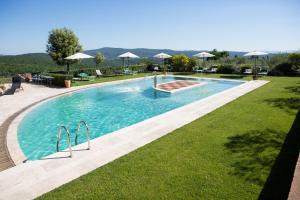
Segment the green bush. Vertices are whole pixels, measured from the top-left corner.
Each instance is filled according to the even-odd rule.
[[[72,75],[64,74],[56,74],[50,73],[52,74],[48,74],[54,78],[52,81],[52,84],[59,87],[64,87],[65,85],[64,81],[67,80],[72,80],[73,76]]]
[[[179,55],[175,55],[171,58],[171,62],[172,70],[178,72],[191,72],[196,65],[196,60],[188,57],[185,55],[181,54]]]
[[[272,69],[268,74],[270,75],[277,76],[283,76],[281,75],[288,76],[296,76],[298,72],[297,71],[297,70],[294,65],[293,65],[290,63],[287,62],[279,64]]]
[[[217,72],[219,73],[226,74],[231,74],[235,72],[235,69],[233,65],[227,64],[225,65],[223,65],[219,67]]]

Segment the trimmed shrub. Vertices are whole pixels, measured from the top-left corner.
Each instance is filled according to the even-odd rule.
[[[234,69],[233,65],[232,65],[226,64],[228,65],[223,65],[219,67],[217,72],[219,73],[226,74],[231,74],[235,72],[235,67]]]
[[[59,87],[65,87],[65,85],[64,81],[67,80],[72,80],[73,76],[72,75],[64,74],[54,74],[50,73],[52,74],[48,74],[54,78],[52,81],[52,84]]]
[[[281,75],[288,76],[293,76],[297,75],[297,71],[291,63],[289,63],[285,62],[287,63],[282,63],[277,65],[268,73],[269,75],[278,76],[283,76]]]

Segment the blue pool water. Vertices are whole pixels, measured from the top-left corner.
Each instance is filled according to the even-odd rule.
[[[18,128],[18,139],[21,147],[26,157],[30,160],[38,159],[56,152],[56,138],[59,125],[64,125],[69,129],[73,146],[74,144],[74,138],[77,127],[77,123],[81,120],[85,120],[90,128],[91,138],[96,138],[144,120],[209,96],[241,84],[244,82],[223,80],[195,79],[208,84],[202,86],[189,89],[170,94],[155,91],[152,87],[153,83],[153,78],[144,78],[146,79],[134,80],[119,84],[114,84],[83,90],[56,98],[40,105],[31,112],[23,119]],[[177,79],[183,79],[182,77],[166,76],[164,77],[158,77],[158,83],[173,81]],[[60,145],[62,150],[67,147],[67,141],[64,135]],[[81,133],[79,139],[79,143],[85,142],[85,134]]]

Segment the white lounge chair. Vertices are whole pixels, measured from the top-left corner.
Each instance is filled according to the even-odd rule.
[[[194,68],[193,71],[197,73],[202,73],[203,71],[203,69],[201,68]]]
[[[206,73],[216,73],[218,69],[219,68],[212,68],[208,70],[206,70]]]
[[[253,73],[252,69],[245,69],[244,74],[252,74]]]
[[[97,77],[103,76],[102,72],[100,70],[96,70],[96,73]]]

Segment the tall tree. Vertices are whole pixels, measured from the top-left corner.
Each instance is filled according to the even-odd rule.
[[[70,64],[78,62],[77,60],[69,60],[63,59],[75,53],[82,51],[82,47],[79,43],[79,40],[73,31],[67,28],[62,28],[60,29],[54,29],[49,32],[48,42],[46,48],[47,46],[47,51],[48,53],[55,62],[59,65],[67,65],[67,70],[69,73],[69,66]]]
[[[179,55],[175,55],[171,58],[170,59],[172,67],[173,65],[173,70],[176,71],[181,72],[185,72],[192,71],[193,68],[196,64],[196,60],[188,57],[185,55],[181,54]]]
[[[105,60],[105,56],[100,52],[97,52],[94,58],[94,60],[97,65],[98,67],[99,65],[100,64]]]
[[[294,67],[297,71],[300,67],[300,53],[293,53],[288,55],[289,61]]]
[[[219,51],[216,49],[212,49],[214,50],[208,53],[210,53],[216,56],[208,58],[208,60],[217,60],[221,58],[225,58],[229,56],[229,52],[225,51]]]

